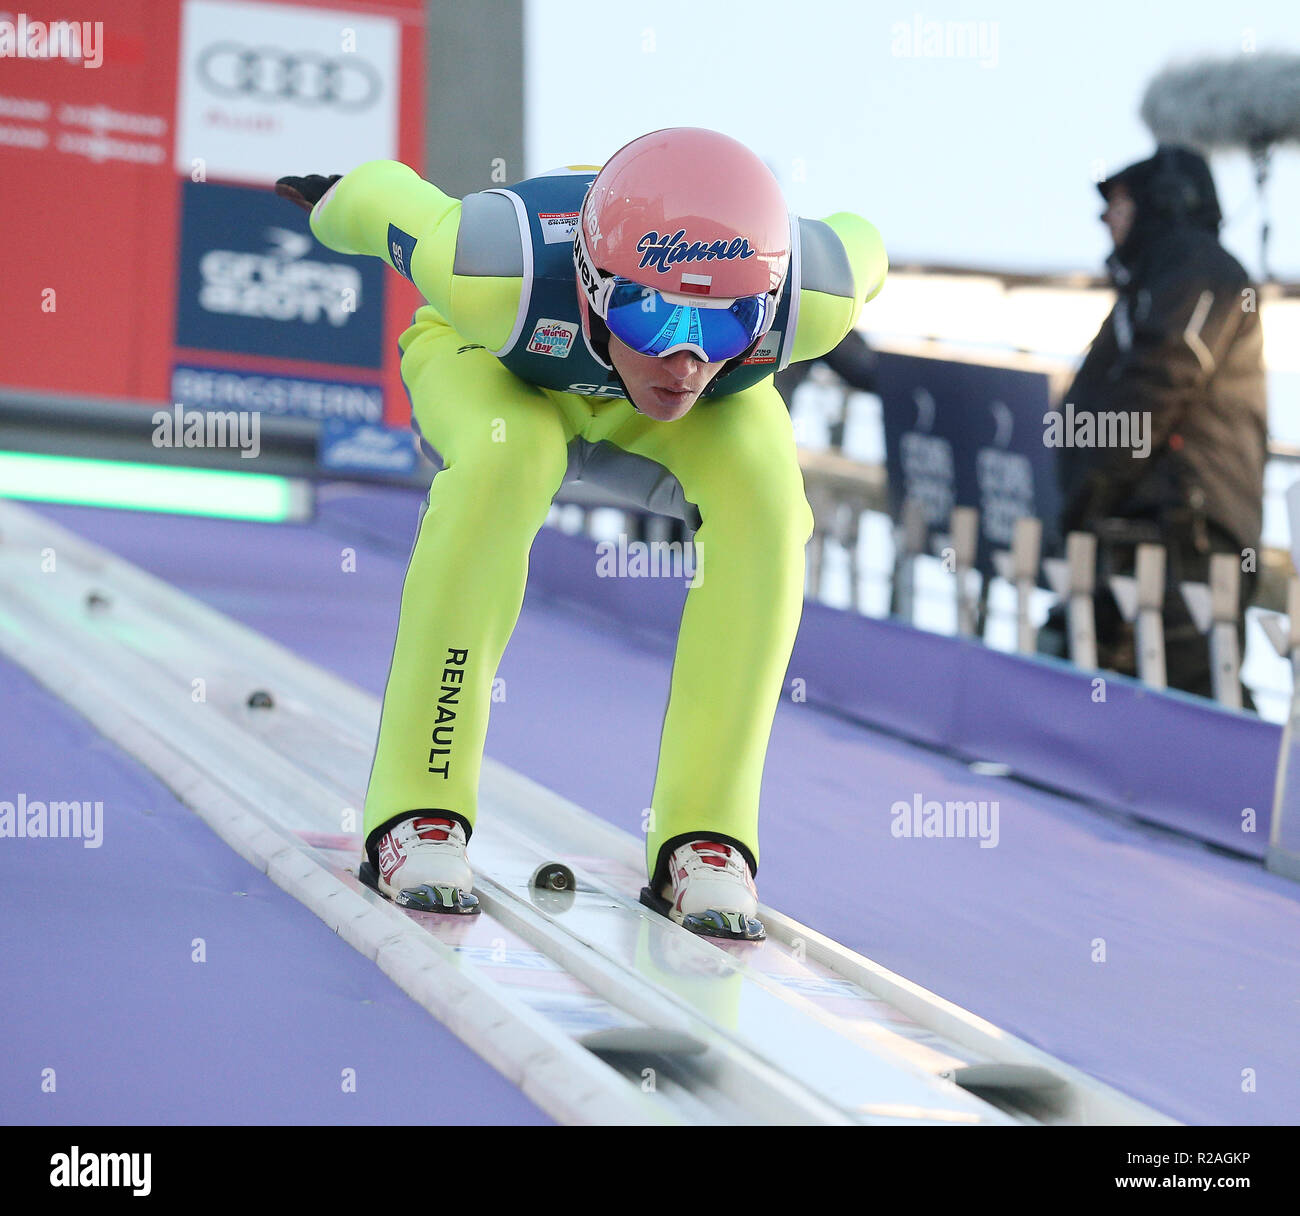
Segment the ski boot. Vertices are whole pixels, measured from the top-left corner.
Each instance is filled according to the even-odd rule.
[[[378,874],[367,859],[361,865],[359,876],[364,883],[399,906],[421,911],[465,915],[480,912],[479,901],[471,892],[473,877],[466,858],[466,838],[463,826],[453,819],[438,817],[436,813],[416,815],[399,822],[381,837],[377,845]]]
[[[733,940],[762,941],[766,936],[762,923],[757,917],[757,892],[747,863],[738,849],[722,842],[700,839],[682,844],[671,853],[668,866],[670,879],[657,894],[648,886],[642,889],[641,902],[696,934]]]

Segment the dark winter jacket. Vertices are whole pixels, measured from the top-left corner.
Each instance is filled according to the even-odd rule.
[[[1221,215],[1208,167],[1199,154],[1169,146],[1099,186],[1105,197],[1117,183],[1127,187],[1137,206],[1132,231],[1107,262],[1118,295],[1065,398],[1078,418],[1086,412],[1148,413],[1149,456],[1134,459],[1132,447],[1064,447],[1060,463],[1064,507],[1061,530],[1095,530],[1106,517],[1152,521],[1165,532],[1205,533],[1197,518],[1216,524],[1244,548],[1259,546],[1267,436],[1266,394],[1256,294],[1243,267],[1218,243]]]

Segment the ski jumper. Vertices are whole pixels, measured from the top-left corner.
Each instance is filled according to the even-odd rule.
[[[575,167],[456,200],[399,162],[375,160],[346,173],[312,210],[311,228],[319,241],[340,253],[378,256],[414,283],[426,300],[401,338],[401,370],[419,437],[442,467],[433,478],[409,562],[365,806],[367,852],[393,822],[415,811],[451,812],[472,832],[494,677],[522,605],[530,548],[562,483],[579,479],[694,525],[697,569],[681,619],[648,822],[647,865],[652,877],[672,846],[699,836],[719,836],[738,845],[756,871],[760,783],[769,736],[802,609],[805,547],[813,529],[788,411],[770,377],[791,362],[817,358],[837,346],[882,284],[888,264],[877,230],[857,215],[842,212],[820,221],[792,217],[790,270],[772,329],[745,358],[726,364],[687,415],[660,422],[634,410],[615,375],[583,337],[572,256],[573,226],[596,167]]]

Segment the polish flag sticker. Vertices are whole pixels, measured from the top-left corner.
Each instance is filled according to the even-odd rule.
[[[712,281],[712,277],[707,275],[698,275],[683,273],[681,277],[680,286],[681,292],[708,295]]]

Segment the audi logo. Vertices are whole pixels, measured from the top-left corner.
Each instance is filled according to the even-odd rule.
[[[233,42],[220,42],[207,47],[199,57],[198,69],[201,80],[209,90],[221,96],[268,101],[284,100],[311,107],[328,106],[355,112],[368,107],[380,93],[381,79],[375,68],[361,58],[333,59],[310,51],[290,52],[271,47],[253,47]]]

